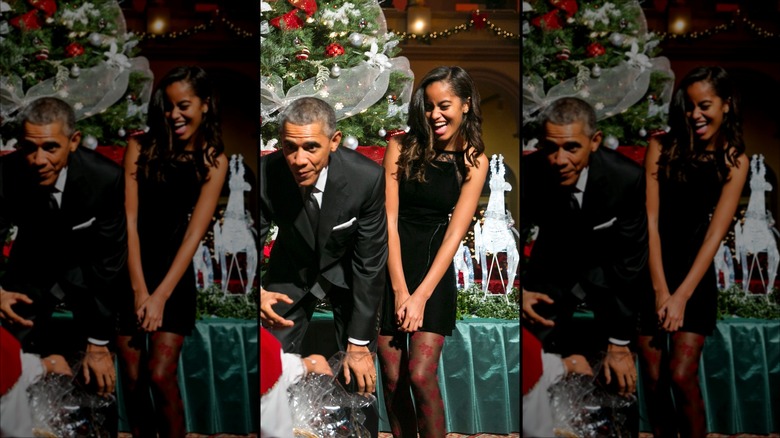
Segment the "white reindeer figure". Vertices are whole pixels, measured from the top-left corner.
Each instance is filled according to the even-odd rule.
[[[728,246],[722,241],[718,249],[714,258],[714,263],[716,279],[717,287],[723,290],[729,289],[734,282],[735,275],[731,252]]]
[[[244,179],[243,157],[239,154],[231,156],[229,184],[230,192],[227,205],[221,225],[218,221],[213,228],[215,252],[219,258],[222,278],[223,292],[227,292],[228,281],[232,272],[233,266],[238,264],[237,254],[242,252],[246,253],[246,282],[243,286],[246,294],[251,291],[257,267],[257,250],[254,236],[251,229],[251,216],[244,210],[244,191],[248,191],[252,188]],[[231,253],[229,265],[227,261],[227,253]],[[244,281],[239,269],[239,280]]]
[[[206,247],[201,240],[199,243],[193,258],[193,263],[196,286],[200,285],[201,289],[208,289],[213,283],[213,268],[211,260],[211,255],[207,246]]]
[[[461,241],[453,259],[455,270],[456,284],[459,284],[459,273],[462,273],[463,277],[463,290],[468,289],[474,281],[474,274],[473,265],[471,259],[471,254],[468,247],[463,245],[463,242]]]
[[[764,155],[756,154],[751,158],[751,178],[750,183],[751,193],[744,221],[735,225],[735,243],[737,256],[742,267],[743,289],[746,294],[749,290],[749,285],[753,270],[757,263],[757,255],[762,252],[767,252],[767,268],[768,276],[766,284],[759,266],[759,273],[767,299],[775,280],[778,264],[780,257],[775,239],[770,228],[768,215],[765,205],[765,192],[772,190],[772,186],[765,179]],[[754,256],[748,268],[748,253]]]
[[[512,233],[512,220],[505,208],[504,197],[504,191],[511,191],[511,185],[505,181],[505,169],[502,155],[492,155],[490,163],[491,176],[489,181],[490,193],[488,205],[484,215],[484,224],[480,227],[478,223],[474,226],[475,240],[475,251],[480,257],[483,281],[483,292],[487,297],[488,285],[492,272],[498,261],[497,254],[504,251],[507,256],[507,281],[505,284],[500,267],[498,268],[499,276],[504,287],[504,295],[507,300],[507,291],[512,287],[519,262],[519,254],[515,240]],[[486,262],[486,253],[492,254],[489,269]]]

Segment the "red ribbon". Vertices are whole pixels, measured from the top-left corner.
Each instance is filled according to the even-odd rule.
[[[22,15],[13,18],[9,21],[11,25],[17,28],[25,30],[35,30],[40,29],[41,25],[40,21],[38,17],[38,11],[34,9]]]
[[[315,0],[288,0],[288,2],[296,8],[302,10],[306,14],[307,18],[312,16],[317,10],[317,5]]]
[[[43,12],[47,18],[53,16],[57,9],[56,2],[53,0],[28,0],[28,3],[35,8]]]
[[[287,29],[300,29],[303,25],[303,20],[297,15],[298,9],[294,9],[281,16],[273,18],[269,22],[271,25],[282,30]],[[282,28],[281,22],[285,23],[284,24],[284,28]]]
[[[542,27],[547,30],[554,30],[562,28],[562,24],[560,20],[559,10],[552,10],[541,16],[538,16],[532,19],[531,22],[534,26],[538,27]]]
[[[567,18],[571,18],[577,13],[578,9],[578,3],[574,0],[550,0],[550,4],[556,8],[563,11],[566,14]]]

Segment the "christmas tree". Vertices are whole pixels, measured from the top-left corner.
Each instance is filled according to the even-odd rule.
[[[99,145],[125,145],[127,136],[133,132],[145,128],[146,110],[152,86],[152,74],[145,58],[133,57],[137,50],[138,37],[126,32],[124,17],[116,0],[71,0],[64,2],[53,0],[0,0],[0,149],[13,149],[17,112],[34,99],[46,96],[59,97],[71,104],[76,112],[77,128],[82,132],[83,144],[91,149]]]
[[[407,58],[394,56],[399,52],[399,36],[387,32],[385,18],[377,1],[354,2],[339,0],[318,3],[314,0],[278,0],[273,2],[261,2],[261,103],[262,147],[271,150],[278,140],[278,125],[276,120],[280,111],[294,99],[305,96],[318,97],[330,103],[336,111],[339,130],[343,133],[346,145],[353,148],[359,145],[386,145],[385,137],[394,130],[405,129],[413,77]]]
[[[577,96],[591,103],[596,110],[600,128],[605,134],[604,144],[613,149],[619,145],[646,145],[649,136],[668,129],[666,122],[674,77],[667,59],[655,56],[659,51],[660,37],[648,32],[644,14],[637,0],[593,1],[561,0],[534,0],[523,2],[523,121],[527,140],[531,140],[539,110],[557,98],[565,96]]]

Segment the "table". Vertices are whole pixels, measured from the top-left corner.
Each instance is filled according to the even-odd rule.
[[[466,434],[493,433],[505,434],[520,431],[520,413],[521,409],[520,384],[520,333],[518,320],[505,320],[472,318],[458,321],[452,336],[446,338],[439,364],[438,377],[445,406],[447,431]],[[332,315],[327,312],[316,312],[303,345],[304,355],[315,353],[322,354],[328,357],[337,351],[333,329]],[[379,376],[377,383],[378,408],[380,416],[380,431],[390,431]]]

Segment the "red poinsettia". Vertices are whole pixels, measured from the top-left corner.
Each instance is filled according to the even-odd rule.
[[[271,240],[267,245],[264,245],[263,250],[263,256],[266,258],[270,258],[271,253],[275,240]]]
[[[567,18],[571,18],[577,13],[578,9],[578,5],[576,0],[550,0],[550,4],[556,8],[565,12]]]
[[[282,29],[282,21],[284,24],[284,29],[300,29],[303,25],[303,20],[297,15],[298,11],[297,9],[294,9],[281,16],[273,18],[269,22],[271,25],[277,28]]]
[[[56,2],[53,0],[28,0],[28,3],[35,8],[43,12],[47,18],[52,17],[55,13],[57,9]]]
[[[37,10],[31,10],[26,13],[22,15],[13,18],[9,20],[10,24],[15,27],[24,30],[36,30],[41,28],[41,23],[39,19]]]
[[[545,14],[534,18],[531,20],[531,24],[537,27],[542,28],[546,30],[552,30],[561,29],[562,25],[559,12],[558,10],[551,10]]]
[[[317,4],[315,0],[288,0],[288,2],[297,8],[305,12],[307,17],[311,17],[317,10]]]

